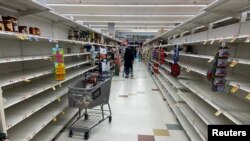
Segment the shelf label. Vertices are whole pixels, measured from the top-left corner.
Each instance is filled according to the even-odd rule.
[[[231,93],[233,93],[237,92],[240,87],[241,86],[237,84],[236,86],[233,86],[232,90],[231,88]]]
[[[229,66],[232,68],[236,66],[239,62],[238,60],[233,60],[231,64]]]
[[[230,42],[232,43],[236,41],[238,36],[234,36],[231,40]]]
[[[250,41],[250,36],[246,38],[248,39],[245,40],[246,43],[249,43]]]
[[[62,87],[62,85],[63,84],[59,83],[59,87]]]
[[[219,42],[220,43],[224,41],[224,39],[220,39]]]
[[[250,92],[245,98],[249,100],[250,100]]]
[[[207,44],[207,40],[205,41],[204,41],[203,45],[206,45]]]
[[[215,41],[216,40],[212,40],[210,44],[212,45]]]
[[[27,79],[26,80],[22,80],[27,83],[31,82],[31,80]]]
[[[65,112],[63,111],[60,113],[63,115],[65,115]]]
[[[59,97],[57,99],[59,103],[61,100],[61,98]]]
[[[54,116],[53,121],[56,122],[57,120],[56,116],[55,118]]]
[[[56,90],[55,86],[50,87],[55,91]]]
[[[188,72],[192,71],[191,70],[187,68],[186,71]]]
[[[207,62],[211,63],[214,59],[215,58],[212,58]]]
[[[219,111],[218,111],[214,114],[217,116],[218,116],[223,112]]]

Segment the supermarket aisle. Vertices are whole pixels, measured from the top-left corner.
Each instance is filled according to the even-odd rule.
[[[163,100],[161,94],[157,91],[151,89],[157,89],[157,88],[149,74],[146,69],[145,64],[136,62],[135,64],[134,71],[135,79],[125,79],[121,77],[115,77],[113,78],[110,102],[113,114],[113,120],[110,125],[107,120],[97,127],[93,129],[89,139],[89,141],[174,141],[188,141],[187,137],[184,132],[180,127],[174,116]],[[76,135],[71,138],[68,137],[68,130],[67,130],[58,137],[57,141],[83,141],[83,134]]]

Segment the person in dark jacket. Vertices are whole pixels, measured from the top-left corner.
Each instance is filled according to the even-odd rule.
[[[134,56],[132,50],[128,48],[127,47],[124,55],[124,60],[125,74],[126,75],[125,78],[128,78],[130,71],[132,71],[133,65]]]

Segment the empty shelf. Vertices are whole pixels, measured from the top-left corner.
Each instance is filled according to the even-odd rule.
[[[190,123],[195,129],[202,139],[204,141],[208,140],[207,139],[207,126],[198,116],[190,107],[185,104],[178,104],[178,106],[179,106],[182,113],[183,113]]]
[[[160,81],[159,83],[153,75],[153,78],[156,83],[160,89],[166,99],[168,104],[172,110],[178,120],[186,132],[189,137],[192,141],[200,141],[202,140],[200,136],[198,134],[193,127],[182,113],[178,107],[176,106],[176,102],[174,102],[173,98],[169,95],[167,91],[162,89],[161,86]]]
[[[59,115],[56,122],[52,121],[31,140],[33,141],[50,141],[58,135],[61,130],[68,124],[78,111],[78,109],[74,108],[68,108],[64,110],[64,114]]]
[[[31,116],[46,106],[52,103],[58,99],[58,100],[68,92],[68,87],[70,84],[70,83],[66,85],[63,85],[63,88],[58,89],[60,90],[51,91],[47,91],[42,94],[32,98],[32,99],[27,100],[23,103],[18,104],[12,107],[5,110],[5,114],[6,118],[7,129],[9,129],[13,127],[27,118]]]
[[[233,122],[228,119],[224,116],[216,116],[214,113],[218,111],[212,107],[208,104],[193,93],[186,90],[179,90],[178,92],[179,94],[182,98],[196,114],[208,125],[216,125],[229,124],[233,124]]]
[[[172,85],[178,89],[181,89],[186,88],[181,84],[179,83],[177,79],[170,75],[168,75],[162,71],[160,69],[159,71],[165,79],[171,83]]]
[[[250,113],[249,104],[246,103],[239,99],[238,99],[231,95],[225,94],[227,93],[212,92],[210,86],[201,81],[189,80],[179,80],[180,82],[198,96],[202,99],[208,103],[212,106],[231,120],[235,123],[238,124],[249,124],[250,122]]]
[[[61,103],[56,102],[46,107],[45,107],[37,113],[33,115],[21,123],[17,125],[9,130],[8,131],[8,135],[10,140],[13,141],[28,141],[30,140],[38,133],[48,124],[54,119],[68,106],[66,100],[68,99],[65,99],[60,102]]]
[[[162,77],[161,79],[162,76],[158,76],[157,75],[158,79],[164,87],[166,89],[176,102],[183,102],[182,98],[178,95],[177,90],[173,88],[174,87],[169,84],[171,83],[167,83],[166,78],[165,81]]]
[[[4,95],[3,95],[6,100],[6,101],[4,104],[4,108],[7,108],[12,106],[16,104],[32,97],[45,91],[53,88],[78,76],[86,72],[95,68],[96,68],[96,66],[94,67],[85,67],[74,70],[72,70],[68,71],[66,76],[65,80],[59,82],[55,80],[53,76],[49,76],[37,82],[31,82],[25,85],[26,86],[16,87],[15,89],[11,89],[5,92],[4,90]]]

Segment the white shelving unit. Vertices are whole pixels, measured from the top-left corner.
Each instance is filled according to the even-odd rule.
[[[250,72],[250,51],[249,47],[250,39],[250,22],[246,17],[248,11],[250,7],[249,1],[219,0],[206,7],[200,14],[178,26],[150,40],[144,44],[152,50],[157,48],[161,48],[165,49],[167,57],[165,58],[166,64],[160,65],[159,69],[160,75],[157,76],[156,84],[160,87],[165,87],[168,98],[166,97],[168,104],[176,105],[176,97],[172,97],[171,93],[177,94],[183,101],[173,108],[180,110],[179,111],[183,114],[186,121],[192,126],[193,132],[201,138],[198,140],[207,140],[207,125],[220,124],[250,124],[250,100],[249,96],[250,90],[250,82],[248,79],[250,75],[246,72]],[[227,80],[228,80],[226,92],[212,92],[210,84],[207,80],[207,72],[210,68],[218,47],[224,42],[230,49],[231,54],[229,60],[228,59],[229,64],[236,62],[236,66],[228,68]],[[181,67],[181,76],[175,78],[164,72],[167,71],[170,75],[171,70],[168,63],[174,63],[172,58],[174,53],[172,50],[177,45],[184,48],[179,54],[179,61],[178,63]],[[228,17],[238,17],[238,22],[224,24],[228,19]],[[192,47],[188,52],[192,53],[185,53],[185,47]],[[162,45],[162,42],[167,40],[166,44]],[[237,88],[234,93],[232,88]],[[181,122],[182,125],[187,123]],[[167,99],[172,98],[172,101]],[[190,33],[189,35],[184,33]]]
[[[207,139],[207,126],[202,119],[200,119],[190,107],[185,104],[186,105],[182,104],[177,105],[179,106],[181,111],[194,128],[202,139],[204,141],[208,140]]]
[[[47,140],[49,141],[55,138],[55,135],[59,133],[63,128],[64,130],[65,125],[67,125],[78,111],[77,109],[66,108],[60,115],[59,114],[56,121],[51,121],[51,123],[49,124],[34,137],[31,141],[42,141]]]
[[[179,80],[180,82],[194,93],[213,107],[218,110],[221,114],[225,115],[228,119],[232,120],[235,124],[248,124],[250,120],[250,113],[249,104],[248,104],[245,102],[236,98],[232,95],[229,95],[225,93],[216,93],[212,92],[209,86],[210,85],[208,85],[201,81],[189,80]]]
[[[18,1],[14,0],[8,1],[0,0],[2,7],[1,15],[14,16],[18,17],[18,25],[33,26],[40,28],[41,36],[22,34],[11,32],[0,31],[0,92],[0,130],[8,135],[11,141],[28,141],[32,140],[37,141],[41,140],[51,141],[65,126],[73,117],[76,113],[77,109],[68,108],[68,86],[73,82],[79,79],[83,73],[96,69],[97,66],[90,66],[90,53],[84,49],[86,45],[93,45],[101,47],[116,47],[121,41],[84,26],[51,10],[51,9],[32,0],[28,0]],[[55,81],[54,74],[51,49],[57,44],[64,50],[64,58],[66,69],[66,78],[62,81]],[[105,43],[97,43],[78,41],[68,39],[68,32],[72,29],[82,30],[95,33],[104,37]]]
[[[240,87],[238,88],[247,92],[250,92],[250,82],[246,77],[236,76],[227,76],[227,80],[229,81],[229,85],[235,87]],[[189,63],[183,62],[179,62],[178,64],[182,67],[183,67],[189,70],[197,73],[203,75],[201,76],[206,76],[207,74],[207,70],[209,69],[205,66],[202,66]],[[173,61],[169,59],[164,59],[167,61],[173,63]]]
[[[152,76],[154,81],[155,81],[161,92],[166,99],[168,104],[178,120],[186,132],[191,141],[199,141],[203,140],[201,138],[191,124],[177,106],[175,101],[172,97],[168,90],[165,88],[164,90],[164,87],[160,81],[159,78],[161,77],[158,77]],[[184,105],[186,104],[180,103],[177,105]]]
[[[180,90],[179,88],[178,93],[182,98],[196,114],[208,125],[229,124],[233,124],[233,122],[228,119],[224,116],[216,116],[214,113],[218,111],[209,105],[210,104],[204,103],[204,101],[198,97],[193,93],[186,90]]]

